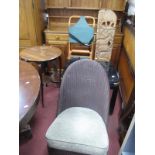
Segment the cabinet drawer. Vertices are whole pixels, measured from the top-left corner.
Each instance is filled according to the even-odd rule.
[[[67,45],[67,41],[61,41],[49,40],[50,39],[46,40],[46,44],[51,45],[55,45],[53,44],[58,45],[63,45],[61,44],[65,45],[63,44]]]
[[[66,34],[53,34],[47,33],[49,34],[45,34],[46,40],[57,41],[67,41],[68,39],[68,35]]]

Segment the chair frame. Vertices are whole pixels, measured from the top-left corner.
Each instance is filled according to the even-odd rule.
[[[71,44],[73,44],[68,41],[68,54],[67,58],[68,60],[71,59],[71,55],[77,53],[77,55],[80,54],[78,55],[83,54],[88,54],[88,58],[93,59],[91,60],[95,59],[92,57],[94,57],[93,52],[94,54],[94,42],[93,44],[94,40],[93,38],[91,45],[90,43],[90,49],[86,50],[80,49],[71,49]],[[94,28],[95,28],[95,18],[91,16],[83,16],[87,19],[90,19],[92,22],[92,24],[87,23],[89,24],[87,25],[89,25]],[[68,27],[69,27],[73,24],[75,23],[72,23],[73,18],[74,19],[77,19],[81,17],[79,16],[70,16],[69,19],[68,23]]]

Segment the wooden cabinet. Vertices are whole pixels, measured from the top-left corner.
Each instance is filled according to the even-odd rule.
[[[36,45],[40,45],[42,44],[42,40],[43,24],[42,14],[41,5],[40,1],[36,0],[20,0],[19,3],[19,47],[21,51],[24,48]]]
[[[62,65],[63,67],[64,65],[64,64],[67,58],[66,58],[67,56],[68,34],[67,30],[66,32],[54,31],[46,30],[44,31],[45,33],[45,37],[47,46],[48,45],[57,45],[58,47],[61,46],[63,52],[64,57],[62,57],[63,62]],[[114,66],[117,66],[119,56],[120,52],[120,50],[122,42],[123,35],[121,32],[120,34],[116,34],[114,40],[114,44],[113,48],[111,61]],[[63,45],[64,48],[62,48]],[[94,41],[95,43],[95,40]]]
[[[100,6],[100,0],[77,0],[79,1],[75,0],[71,0],[71,7],[80,7],[78,8],[82,7],[80,8],[87,8],[85,7],[90,8],[99,8]]]
[[[124,11],[125,9],[126,0],[46,0],[46,8],[60,8],[77,9],[94,9],[98,10],[102,8],[107,8],[117,11]]]
[[[122,20],[124,16],[124,14],[123,9],[124,11],[126,1],[124,0],[119,0],[119,2],[115,0],[65,0],[46,0],[45,3],[48,15],[48,25],[46,30],[44,31],[45,35],[45,40],[47,45],[54,45],[61,46],[63,53],[64,56],[66,56],[67,51],[68,35],[68,23],[69,17],[73,15],[86,16],[91,16],[95,17],[95,22],[97,25],[98,15],[98,11],[102,8],[109,8],[113,10],[117,10],[115,12],[117,15],[118,21],[117,19],[116,33],[114,41],[114,45],[113,49],[112,58],[111,60],[114,65],[117,66],[120,49],[122,42],[123,34],[121,31]],[[62,59],[65,64],[66,57],[64,57]],[[96,25],[95,27],[95,36],[96,34]],[[65,48],[63,50],[62,46],[63,47]],[[62,62],[62,66],[64,65]]]
[[[69,7],[69,4],[70,0],[45,0],[45,2],[46,6],[45,4],[46,8],[55,7],[59,8],[62,7]]]
[[[101,8],[107,8],[117,11],[124,11],[126,2],[125,0],[101,0]]]

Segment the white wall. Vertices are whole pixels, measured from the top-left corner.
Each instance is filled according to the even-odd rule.
[[[135,0],[128,0],[129,6],[128,11],[128,15],[135,15]]]

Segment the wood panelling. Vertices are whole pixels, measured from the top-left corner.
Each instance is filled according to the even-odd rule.
[[[134,69],[135,59],[135,45],[134,28],[130,25],[125,24],[123,28],[124,35],[123,44],[121,51],[118,68],[120,76],[120,90],[123,102],[122,107],[122,109],[120,113],[120,125],[119,129],[120,137],[120,142],[122,142],[128,128],[131,121],[131,119],[135,111],[135,73]]]
[[[123,102],[126,104],[123,106],[127,106],[125,105],[129,104],[129,100],[131,97],[134,91],[135,83],[134,66],[135,62],[134,51],[135,51],[134,47],[135,42],[134,33],[130,30],[129,26],[125,25],[123,29],[124,29],[124,34],[123,45],[121,51],[120,57],[119,59],[118,68],[120,76],[120,88],[122,96]]]
[[[102,0],[101,7],[102,8],[107,8],[117,11],[123,11],[125,8],[126,0]]]
[[[118,68],[120,76],[120,85],[122,97],[125,104],[126,105],[127,105],[131,94],[134,87],[134,78],[132,73],[131,68],[129,64],[129,60],[126,54],[125,55],[125,50],[122,50],[121,52]]]
[[[126,52],[130,60],[133,71],[135,68],[135,38],[134,34],[128,26],[127,26],[125,27],[124,28],[124,32],[123,30],[124,34],[124,37],[123,44],[126,50]]]
[[[29,35],[28,24],[26,12],[26,8],[24,0],[20,0],[19,3],[19,21],[20,19],[19,30],[20,34],[19,38],[26,39],[24,40],[29,39]]]
[[[126,0],[46,0],[46,8],[59,8],[76,9],[85,9],[87,10],[92,9],[99,10],[101,8],[107,8],[117,11],[124,11],[125,9]]]
[[[118,65],[118,62],[120,54],[121,45],[119,44],[114,44],[114,46],[112,50],[111,60],[110,61],[113,65],[113,67],[114,65],[116,69]]]
[[[123,34],[119,34],[117,32],[114,38],[114,42],[111,58],[111,60],[110,60],[113,65],[117,68],[118,67],[118,63],[120,54],[121,47],[123,38]]]
[[[28,45],[28,47],[32,45],[30,40],[19,40],[19,43],[20,47],[27,47]]]
[[[41,45],[42,43],[42,34],[44,26],[43,27],[43,22],[41,13],[42,13],[40,2],[41,1],[35,0],[20,0],[19,3],[19,41],[20,39],[19,43],[20,49],[27,47],[33,46],[36,45]]]
[[[71,7],[77,7],[86,8],[84,7],[91,8],[99,8],[100,6],[100,0],[72,0],[71,3]]]
[[[40,45],[42,44],[43,40],[42,38],[44,26],[43,18],[42,13],[43,15],[43,11],[44,7],[43,9],[40,2],[40,0],[33,0],[34,2],[34,8],[33,6],[34,10],[33,8],[34,14],[33,13],[34,17],[35,26],[36,34],[37,44]]]
[[[20,0],[19,3],[19,22],[20,20],[19,26],[20,30],[19,28],[19,39],[27,42],[28,40],[31,44],[32,45],[36,44],[36,37],[34,24],[35,24],[33,19],[33,15],[32,0],[26,0],[28,1],[22,0]]]
[[[63,16],[61,17],[67,16],[68,17],[72,15],[80,15],[87,16],[85,15],[89,16],[87,15],[91,16],[96,17],[98,16],[98,11],[94,10],[82,10],[78,9],[80,10],[76,9],[71,10],[73,9],[50,9],[49,11],[49,15],[54,16]]]
[[[69,7],[70,3],[70,0],[46,0],[46,4],[48,8],[48,6],[55,7]]]

